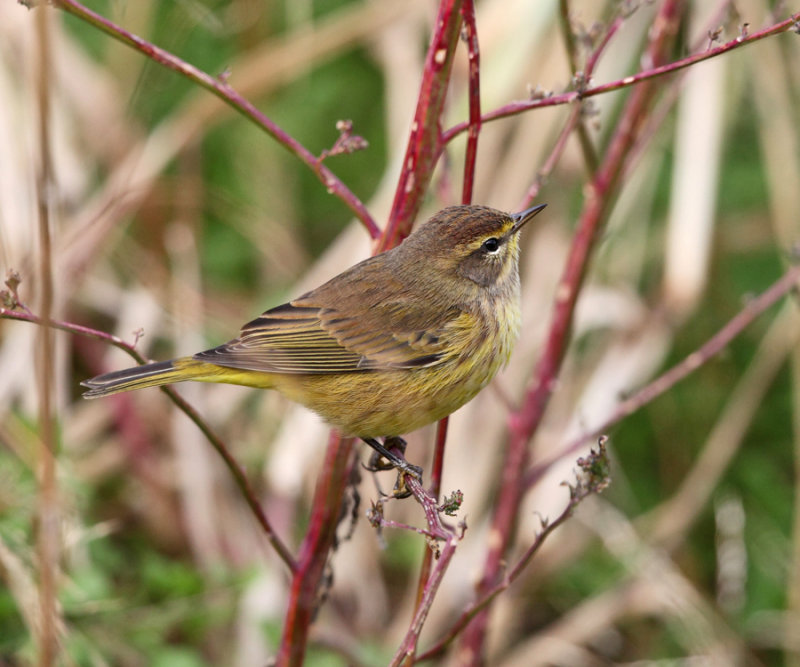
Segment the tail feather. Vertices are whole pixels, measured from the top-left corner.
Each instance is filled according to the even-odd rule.
[[[197,379],[206,374],[208,365],[188,357],[162,362],[158,362],[104,374],[82,382],[82,386],[89,387],[88,391],[84,392],[83,397],[90,399],[147,387],[158,386],[189,380]]]

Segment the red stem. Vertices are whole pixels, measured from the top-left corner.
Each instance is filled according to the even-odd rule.
[[[440,122],[461,25],[460,11],[463,0],[441,0],[433,36],[428,49],[416,110],[388,224],[377,245],[376,252],[381,252],[396,245],[409,233],[428,186],[442,147]]]
[[[751,300],[721,329],[698,349],[631,396],[619,403],[611,416],[600,426],[575,438],[555,459],[539,463],[531,468],[525,476],[525,486],[529,487],[536,483],[557,461],[576,452],[588,442],[596,439],[613,425],[642,408],[670,389],[722,351],[737,336],[759,316],[794,288],[798,287],[800,279],[800,266],[793,266],[771,286],[757,297]]]
[[[478,141],[481,125],[480,72],[480,55],[477,30],[473,0],[465,0],[461,10],[468,49],[469,73],[469,123],[466,149],[463,186],[461,204],[472,204]]]
[[[434,453],[430,476],[431,482],[429,492],[433,496],[438,498],[441,492],[441,483],[443,471],[444,457],[445,447],[448,429],[449,417],[446,417],[438,422],[435,442]]]
[[[405,638],[398,648],[390,666],[395,667],[405,664],[413,664],[420,632],[429,612],[444,575],[456,550],[458,539],[455,535],[451,535],[447,540],[440,554],[435,567],[423,591],[423,596],[415,611],[414,617]]]
[[[654,87],[651,81],[634,89],[626,104],[603,161],[592,182],[573,241],[562,278],[557,289],[551,325],[547,340],[534,374],[534,379],[519,410],[510,416],[510,440],[503,469],[500,489],[492,524],[490,545],[483,574],[477,588],[478,597],[482,597],[497,584],[508,548],[513,538],[520,501],[525,490],[523,482],[528,460],[527,443],[538,428],[553,390],[568,342],[574,308],[593,247],[611,204],[628,153],[644,120],[654,92]],[[676,31],[682,0],[665,0],[655,20],[647,56],[656,66],[663,61]],[[484,609],[469,625],[463,636],[463,653],[472,656],[473,664],[481,664],[488,621],[488,609]]]
[[[631,86],[689,67],[699,62],[712,58],[740,47],[793,28],[800,20],[800,11],[787,19],[746,36],[740,36],[721,45],[670,63],[648,69],[627,77],[604,84],[577,91],[572,91],[539,99],[513,102],[482,115],[481,119],[484,123],[522,113],[531,109],[569,104],[579,99],[583,99]],[[469,129],[469,122],[462,122],[443,132],[441,140],[445,145],[460,134]]]
[[[449,416],[438,421],[433,460],[430,475],[431,482],[428,491],[429,495],[436,499],[440,498],[445,448],[449,421]],[[415,604],[415,615],[424,602],[425,592],[430,579],[433,559],[433,552],[426,543],[423,558],[418,577],[417,592]]]
[[[283,666],[302,666],[307,643],[310,626],[320,601],[319,591],[329,554],[335,543],[345,490],[350,480],[354,459],[354,443],[352,438],[343,438],[337,431],[332,431],[315,490],[309,527],[300,549],[292,582],[281,642],[275,664]]]

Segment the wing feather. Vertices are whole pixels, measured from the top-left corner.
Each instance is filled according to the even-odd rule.
[[[269,310],[244,326],[238,338],[216,348],[195,355],[196,359],[227,367],[264,372],[295,374],[366,372],[379,369],[419,368],[440,363],[445,355],[448,323],[464,314],[455,308],[443,318],[423,318],[416,322],[408,321],[407,310],[401,302],[373,305],[355,317],[345,315],[334,308],[303,303],[312,294]],[[433,332],[424,326],[433,323],[438,319],[438,325]]]

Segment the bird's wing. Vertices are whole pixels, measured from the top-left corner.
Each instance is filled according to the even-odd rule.
[[[312,292],[296,300],[269,310],[243,327],[239,338],[219,347],[197,354],[194,358],[222,366],[263,372],[297,374],[360,372],[381,369],[416,368],[435,365],[443,360],[453,330],[463,331],[464,313],[456,307],[444,312],[430,308],[407,308],[402,301],[375,304],[363,303],[351,314],[346,314],[329,305],[320,305]]]

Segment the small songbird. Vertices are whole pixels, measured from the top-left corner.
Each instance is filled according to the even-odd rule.
[[[239,337],[218,347],[185,357],[104,374],[81,383],[89,389],[83,397],[95,398],[129,390],[193,380],[273,389],[314,411],[346,435],[358,436],[399,469],[416,474],[418,470],[384,447],[376,438],[402,435],[447,416],[473,398],[508,360],[520,329],[519,232],[545,205],[536,206],[516,214],[507,214],[481,205],[446,207],[416,229],[399,246],[358,263],[322,285],[289,302],[269,310],[243,327]]]

